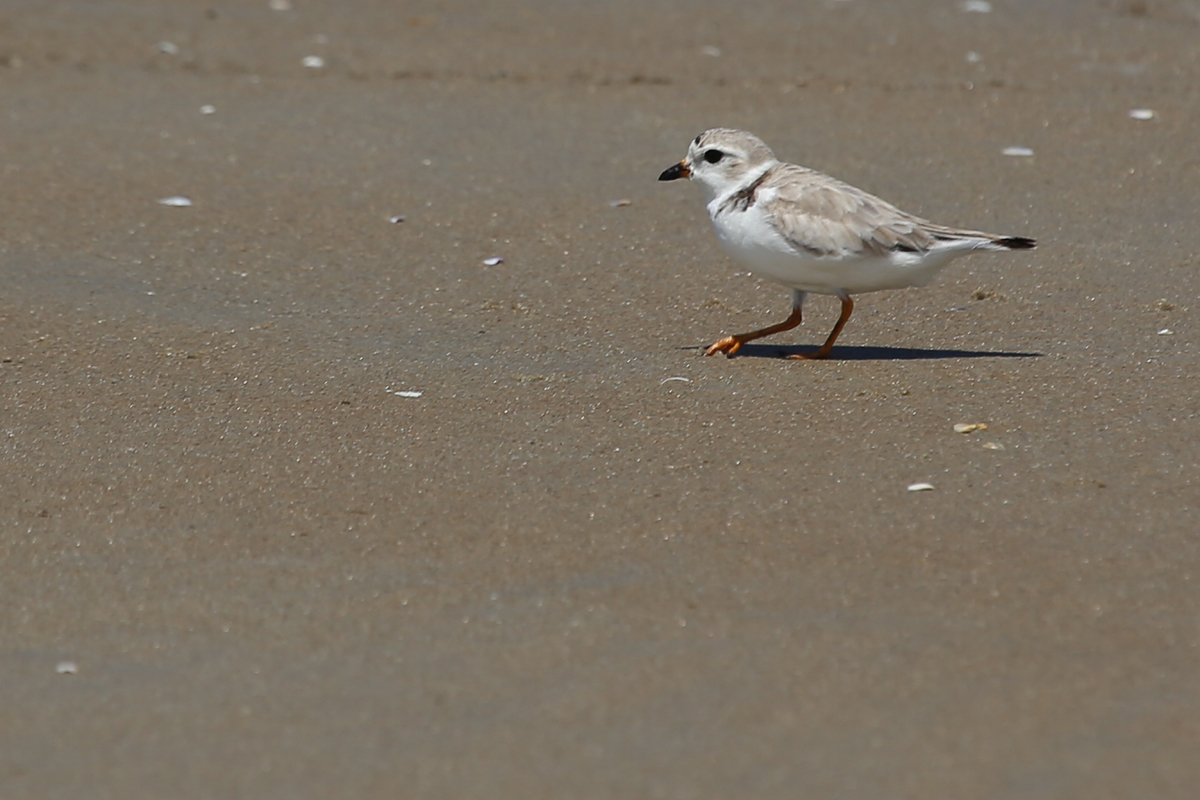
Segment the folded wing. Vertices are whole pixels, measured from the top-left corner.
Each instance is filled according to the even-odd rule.
[[[813,255],[830,257],[885,256],[898,252],[923,253],[942,248],[961,250],[981,248],[1002,250],[1033,246],[1032,240],[998,236],[982,232],[947,228],[907,213],[879,198],[824,174],[791,164],[780,164],[759,189],[769,191],[765,211],[779,233],[797,250]]]

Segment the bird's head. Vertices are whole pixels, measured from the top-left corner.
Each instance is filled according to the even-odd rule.
[[[709,201],[732,188],[741,185],[752,175],[760,174],[764,165],[775,163],[776,159],[773,152],[758,137],[744,131],[724,128],[716,128],[705,131],[693,140],[684,159],[666,170],[659,176],[660,182],[685,178],[699,182]]]

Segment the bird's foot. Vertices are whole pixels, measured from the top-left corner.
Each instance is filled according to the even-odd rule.
[[[727,336],[708,347],[705,352],[705,356],[711,356],[717,353],[722,352],[728,356],[732,356],[742,348],[743,340],[735,336]]]
[[[786,357],[787,360],[816,360],[828,358],[829,353],[828,349],[823,348],[820,350],[808,353],[792,354]]]

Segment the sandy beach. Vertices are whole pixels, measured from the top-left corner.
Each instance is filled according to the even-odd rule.
[[[1200,342],[1200,15],[1194,3],[1159,0],[682,3],[318,0],[0,1],[0,798],[65,798],[960,798],[1193,798],[1200,775],[1200,408],[1197,355]],[[811,298],[803,328],[746,346],[737,358],[703,358],[704,345],[787,316],[788,291],[753,278],[718,249],[697,186],[655,180],[713,125],[753,130],[783,159],[817,168],[941,223],[1038,238],[1038,250],[959,260],[927,288],[865,294],[827,362],[782,359],[821,343],[838,313],[835,299]]]

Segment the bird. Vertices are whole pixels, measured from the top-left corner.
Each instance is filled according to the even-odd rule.
[[[705,349],[707,357],[721,352],[732,357],[748,342],[800,326],[803,306],[808,293],[836,296],[841,302],[841,314],[819,350],[788,356],[792,359],[826,359],[854,310],[854,294],[925,285],[955,258],[977,251],[1027,250],[1036,247],[1035,239],[945,227],[903,211],[884,200],[816,170],[778,160],[772,150],[756,135],[733,128],[712,128],[693,139],[684,158],[659,174],[660,182],[688,178],[700,185],[716,235],[724,250],[751,273],[792,289],[792,311],[787,320],[764,328],[723,337]]]

